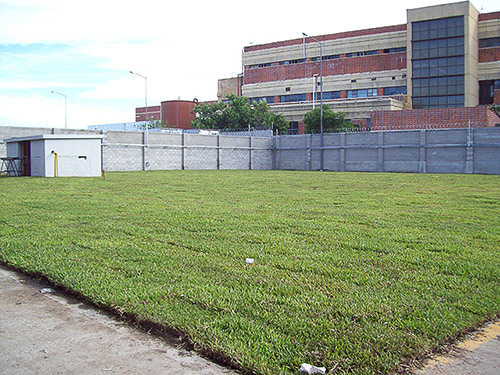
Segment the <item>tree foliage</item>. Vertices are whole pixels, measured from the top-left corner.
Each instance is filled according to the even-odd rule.
[[[323,105],[323,132],[330,132],[339,131],[345,129],[352,129],[356,127],[349,121],[345,117],[345,112],[334,112],[329,106]],[[306,113],[305,113],[303,121],[305,125],[306,132],[309,133],[314,132],[312,133],[320,132],[321,107],[318,107]]]
[[[282,114],[276,114],[269,111],[269,107],[265,101],[253,102],[251,107],[248,97],[239,97],[230,93],[226,102],[219,102],[212,104],[201,103],[196,105],[193,110],[196,114],[196,118],[191,121],[191,126],[195,128],[216,129],[236,128],[261,127],[267,127],[282,130],[288,129],[289,125]]]

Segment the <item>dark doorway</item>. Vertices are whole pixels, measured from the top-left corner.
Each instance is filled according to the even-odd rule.
[[[494,81],[480,81],[479,84],[479,103],[480,105],[484,105],[493,104],[494,96]]]
[[[24,142],[20,142],[21,170],[21,175],[26,176],[31,176],[31,168],[30,145],[30,141],[22,141]]]

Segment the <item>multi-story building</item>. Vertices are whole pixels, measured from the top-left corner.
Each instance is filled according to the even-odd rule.
[[[168,123],[170,127],[173,127],[183,129],[191,129],[190,122],[195,118],[195,114],[191,112],[196,104],[196,101],[187,101],[178,99],[180,100],[163,101],[160,106],[148,106],[147,109],[148,113],[147,114],[148,120],[157,120]],[[135,121],[140,122],[145,121],[146,117],[145,111],[145,107],[139,107],[135,109],[136,115]]]
[[[349,119],[367,124],[376,110],[432,109],[456,107],[473,107],[484,104],[500,103],[500,12],[480,14],[469,1],[455,3],[407,10],[407,23],[396,25],[311,37],[307,37],[244,47],[243,54],[244,76],[241,94],[253,100],[266,99],[273,111],[283,113],[293,128],[300,130],[304,113],[318,105],[321,78],[323,82],[323,100],[334,110],[344,111]],[[319,77],[320,71],[320,41],[322,50],[323,76]]]
[[[217,101],[219,102],[225,100],[229,94],[233,94],[237,96],[242,96],[241,90],[242,88],[242,82],[243,78],[241,74],[236,77],[227,78],[218,80]]]

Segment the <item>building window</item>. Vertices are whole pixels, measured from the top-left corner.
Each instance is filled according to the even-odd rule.
[[[391,53],[406,52],[406,47],[400,47],[398,48],[394,48],[384,49],[384,53]]]
[[[457,107],[464,106],[464,18],[460,16],[412,23],[412,78],[413,88],[412,95],[414,108],[428,108]]]
[[[292,121],[290,122],[289,123],[289,127],[288,134],[293,135],[299,134],[298,133],[298,122],[296,121]]]
[[[370,89],[365,89],[351,90],[347,90],[347,98],[359,98],[372,97],[376,97],[377,95],[377,90],[376,88],[372,88]]]
[[[269,67],[273,65],[272,63],[264,63],[260,64],[250,65],[249,68],[252,69],[267,67]]]
[[[479,39],[479,47],[482,48],[496,47],[500,46],[500,37],[497,37],[493,38]]]
[[[323,60],[327,60],[336,59],[340,58],[340,56],[338,53],[337,55],[333,55],[323,56]],[[320,57],[318,56],[316,57],[311,58],[311,61],[320,61]]]
[[[347,52],[346,57],[355,57],[360,56],[373,55],[377,54],[377,50],[372,50],[370,51],[366,51],[358,52],[348,53]]]
[[[280,98],[280,102],[283,103],[294,102],[298,102],[305,101],[306,99],[306,94],[294,94],[290,95],[281,95]]]
[[[448,38],[456,36],[464,36],[464,20],[462,15],[457,17],[453,17],[427,21],[415,22],[412,25],[412,41],[437,39],[442,38]]]
[[[253,105],[255,101],[257,104],[261,101],[264,101],[268,103],[274,103],[274,96],[268,96],[264,97],[258,97],[250,98],[250,104],[252,104]]]
[[[400,86],[396,87],[388,87],[384,88],[384,94],[385,96],[400,95],[406,95],[407,93],[407,87],[405,86]]]
[[[464,56],[464,37],[462,36],[460,37],[456,37],[445,39],[430,40],[413,42],[413,59],[421,59],[434,58],[448,56]]]
[[[331,91],[327,92],[323,92],[323,100],[338,99],[340,98],[340,91]],[[317,96],[318,100],[321,100],[321,93],[319,92],[318,91]]]
[[[278,63],[281,65],[285,65],[296,64],[305,62],[305,59],[297,59],[293,60],[281,61]]]
[[[435,96],[415,98],[414,97],[413,102],[414,108],[435,108],[458,107],[464,107],[464,96],[462,95],[460,96]]]
[[[413,78],[428,77],[434,77],[454,75],[464,75],[464,58],[460,56],[454,57],[448,57],[433,59],[418,60],[414,60],[412,64],[413,70]]]

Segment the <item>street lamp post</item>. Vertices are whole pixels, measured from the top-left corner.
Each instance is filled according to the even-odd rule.
[[[145,81],[145,128],[144,137],[143,158],[143,170],[146,170],[147,166],[146,155],[146,148],[148,144],[148,131],[149,125],[148,127],[147,106],[147,77],[135,72],[131,71],[130,72],[130,73],[138,76],[144,79]]]
[[[320,47],[320,170],[323,171],[324,162],[323,153],[324,142],[323,139],[323,61],[322,46],[322,42],[312,36],[308,36],[304,31],[302,34],[304,38],[303,40],[305,45],[305,38],[308,37],[319,43]],[[304,49],[305,52],[305,46]]]
[[[147,109],[148,111],[147,102],[147,77],[144,76],[138,73],[131,71],[130,72],[130,73],[138,76],[143,78],[145,81],[145,120],[146,128],[145,126],[146,134],[148,131],[148,122]]]
[[[51,91],[51,93],[59,95],[64,97],[65,105],[65,129],[67,129],[67,96],[61,93],[55,91]]]

